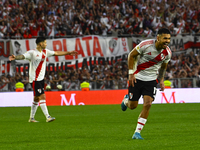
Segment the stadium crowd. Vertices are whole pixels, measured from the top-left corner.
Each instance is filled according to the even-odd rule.
[[[87,0],[4,0],[0,0],[0,38],[7,39],[15,38],[13,39],[33,38],[40,36],[45,36],[49,38],[54,38],[69,37],[87,35],[100,35],[107,36],[111,35],[126,36],[140,36],[153,37],[160,27],[167,27],[171,32],[175,36],[179,34],[200,34],[200,1],[192,0]],[[66,72],[62,70],[54,72],[47,71],[45,79],[46,85],[52,89],[57,89],[57,85],[61,85],[63,90],[80,90],[80,83],[86,80],[92,85],[91,89],[118,89],[127,88],[127,62],[117,62],[95,65],[91,68],[84,67],[77,70],[73,68],[67,70]],[[167,69],[166,76],[173,80],[173,87],[178,87],[176,80],[172,79],[183,78],[195,78],[199,79],[200,74],[199,55],[190,52],[190,54],[173,55]],[[32,89],[28,81],[28,74],[23,74],[17,73],[12,76],[8,74],[0,76],[0,91],[15,91],[15,83],[21,81],[25,86],[25,90],[28,91]],[[192,80],[181,80],[181,87],[194,87]],[[199,88],[200,86],[198,79],[196,84]]]
[[[75,70],[72,66],[72,68],[65,71],[61,69],[57,71],[47,71],[45,77],[45,87],[47,86],[54,90],[58,90],[58,85],[62,85],[62,90],[80,90],[80,83],[87,80],[91,85],[91,89],[126,89],[128,86],[127,82],[128,74],[127,75],[128,70],[127,61],[118,61],[111,64],[106,63],[97,65],[95,63],[92,68],[88,68],[84,66],[83,68]],[[195,78],[196,86],[200,88],[199,76],[200,78],[200,55],[195,54],[191,51],[188,55],[181,54],[177,56],[173,56],[171,61],[169,62],[167,70],[165,77],[169,77],[173,83],[173,87],[178,87],[176,79],[186,79],[181,81],[181,88],[190,88],[194,86],[193,80],[190,79]],[[25,84],[24,85],[25,91],[29,91],[32,90],[30,83],[28,81],[28,74],[23,74],[17,73],[13,76],[8,74],[0,76],[0,91],[15,91],[15,84],[19,81]]]
[[[18,39],[27,38],[33,38],[39,36],[46,36],[52,38],[57,38],[67,36],[96,35],[103,35],[107,36],[112,35],[133,35],[137,36],[144,35],[148,37],[154,36],[160,27],[168,27],[174,35],[183,34],[196,34],[200,33],[199,27],[200,17],[200,1],[192,0],[0,0],[0,38],[14,38]]]

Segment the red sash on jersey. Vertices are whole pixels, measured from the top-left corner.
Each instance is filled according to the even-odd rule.
[[[156,29],[158,29],[160,25],[160,21],[155,28]]]
[[[126,25],[127,24],[127,20],[125,20],[123,24]]]
[[[181,30],[180,26],[179,29],[176,34],[176,37],[178,35]]]
[[[48,34],[49,37],[52,32],[52,27],[50,31]]]
[[[137,70],[132,74],[136,74],[142,70],[144,70],[154,65],[163,60],[162,58],[161,60],[161,54],[163,54],[165,56],[169,55],[168,54],[167,50],[165,48],[162,52],[153,59],[147,62],[141,64],[137,66]]]
[[[42,68],[42,66],[44,62],[46,54],[46,50],[44,48],[42,51],[42,59],[39,64],[36,70],[35,79],[35,81],[37,81],[37,77],[38,78]]]
[[[3,33],[6,26],[3,26],[3,28],[1,30]]]
[[[146,38],[150,33],[150,29],[146,35]]]
[[[168,26],[171,27],[173,26],[173,23],[172,23]]]
[[[116,22],[115,25],[113,27],[114,29],[117,25],[117,24]]]
[[[3,84],[5,85],[0,86],[0,89],[2,89],[8,84]]]

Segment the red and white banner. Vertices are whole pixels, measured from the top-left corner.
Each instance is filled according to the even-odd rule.
[[[0,60],[8,60],[9,55],[10,57],[10,51],[11,53],[10,48],[10,40],[0,40]]]
[[[124,96],[129,91],[125,90],[100,90],[98,91],[73,91],[45,92],[46,96],[46,102],[48,106],[54,106],[75,105],[95,105],[116,104],[121,104],[121,102]],[[198,103],[200,102],[198,98],[196,97],[200,97],[200,89],[198,88],[187,88],[183,89],[179,88],[181,89],[167,89],[163,92],[162,92],[158,90],[157,93],[156,97],[153,103],[155,104],[168,103]],[[1,93],[0,100],[0,107],[14,107],[27,106],[31,106],[33,99],[33,93],[31,92],[4,92],[6,93]],[[143,104],[143,101],[142,96],[139,101],[139,104]]]
[[[47,42],[47,49],[49,49],[55,51],[71,51],[75,50],[79,53],[78,54],[77,56],[53,56],[48,58],[47,63],[47,69],[54,70],[55,70],[58,66],[65,70],[68,66],[69,67],[81,68],[83,65],[87,67],[91,67],[94,63],[98,64],[100,63],[104,63],[105,61],[109,62],[121,60],[126,59],[127,56],[129,52],[128,41],[127,43],[127,38],[121,38],[105,37],[97,36],[91,35],[93,36],[88,36],[75,38],[59,39],[48,39]],[[28,40],[11,40],[14,55],[17,55],[22,54],[29,50],[34,49],[36,48],[35,39],[30,39]],[[18,66],[17,71],[22,71],[24,67],[23,64],[27,64],[29,62],[27,61],[19,60],[21,61],[16,61],[22,64],[22,66]]]
[[[111,37],[91,36],[87,36],[85,37],[72,38],[62,39],[47,39],[47,49],[49,49],[55,51],[70,51],[74,50],[78,51],[78,55],[73,57],[73,56],[59,56],[50,57],[48,61],[49,62],[53,62],[72,61],[75,59],[82,59],[88,57],[111,57],[125,54],[129,52],[128,41],[127,43],[127,38],[115,38]],[[29,50],[34,49],[36,48],[35,39],[31,39],[27,40],[11,40],[12,44],[13,50],[14,55],[22,54]]]
[[[4,60],[0,60],[0,75],[9,73],[10,69],[10,63],[7,63],[9,62],[5,60],[4,62]]]
[[[74,66],[77,68],[81,68],[83,65],[89,66],[89,67],[95,63],[98,64],[105,61],[110,62],[114,61],[115,62],[119,60],[126,60],[128,54],[132,47],[128,48],[128,40],[134,47],[143,40],[148,39],[146,38],[132,37],[132,41],[127,38],[120,38],[106,37],[96,36],[92,35],[92,36],[79,37],[75,38],[59,39],[47,39],[47,48],[51,50],[58,51],[58,50],[65,51],[70,51],[75,50],[79,52],[78,56],[61,56],[49,57],[47,65],[47,69],[51,69],[55,71],[58,67],[66,70],[66,68]],[[9,55],[11,55],[12,48],[15,55],[26,53],[25,52],[36,47],[35,39],[29,39],[25,40],[0,40],[0,60],[8,60]],[[179,36],[177,37],[172,37],[169,47],[171,48],[173,54],[185,53],[189,53],[190,51],[194,51],[195,55],[200,53],[200,36]],[[23,72],[24,70],[28,71],[28,66],[29,62],[24,60],[18,61],[16,70]],[[11,72],[8,69],[7,72]],[[13,67],[7,68],[9,69]]]

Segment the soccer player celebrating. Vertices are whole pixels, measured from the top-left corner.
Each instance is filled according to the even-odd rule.
[[[38,37],[36,40],[36,49],[27,51],[26,54],[14,56],[16,55],[9,56],[9,59],[10,61],[15,60],[22,60],[24,59],[29,60],[30,64],[29,65],[29,82],[31,83],[34,93],[34,99],[31,108],[30,117],[29,122],[39,122],[34,119],[34,118],[36,111],[38,107],[38,103],[40,103],[40,106],[43,112],[46,117],[46,122],[50,122],[55,120],[55,118],[50,116],[46,105],[46,98],[44,92],[44,78],[46,70],[46,63],[47,57],[54,56],[72,55],[76,55],[79,53],[75,51],[68,52],[58,51],[53,51],[46,49],[47,43],[45,38],[43,37]]]
[[[142,94],[143,96],[143,108],[139,116],[138,121],[135,132],[132,137],[132,139],[143,139],[140,134],[140,133],[146,122],[148,117],[151,105],[155,98],[156,94],[156,86],[157,84],[156,79],[158,78],[160,83],[161,91],[164,91],[164,76],[166,71],[167,65],[171,58],[171,51],[168,45],[170,43],[171,35],[169,30],[165,28],[158,30],[157,39],[151,39],[145,40],[140,43],[129,53],[128,57],[129,79],[129,83],[128,94],[124,98],[121,104],[121,108],[124,112],[127,108],[134,109],[138,106],[138,101]],[[159,70],[159,76],[156,75]]]

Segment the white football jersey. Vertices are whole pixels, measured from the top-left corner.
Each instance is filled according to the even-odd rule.
[[[30,50],[28,51],[24,54],[23,54],[26,60],[29,60],[30,64],[29,62],[29,82],[32,83],[34,81],[39,81],[43,80],[45,75],[46,69],[46,63],[47,57],[53,56],[55,53],[56,52],[46,49],[45,49],[40,52],[36,49],[34,50]]]
[[[156,49],[155,44],[155,39],[148,39],[150,40],[145,40],[140,43],[136,46],[136,50],[140,53],[140,58],[138,58],[137,65],[135,68],[135,72],[134,72],[136,79],[138,79],[144,81],[149,81],[156,80],[157,78],[158,71],[161,66],[162,63],[167,63],[170,61],[171,57],[171,51],[169,47],[166,48],[159,51]]]

